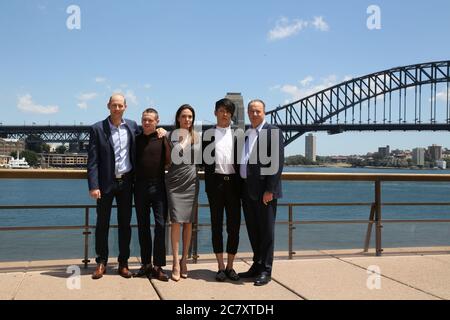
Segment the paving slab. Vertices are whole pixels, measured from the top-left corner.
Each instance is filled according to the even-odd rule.
[[[20,272],[16,273],[1,273],[0,276],[0,300],[13,300],[14,297],[25,275],[25,273]]]
[[[384,300],[407,299],[413,300],[420,299],[435,299],[435,297],[388,279],[382,279],[382,285],[380,289],[369,289],[368,284],[374,284],[368,279],[371,275],[367,271],[355,266],[353,266],[338,259],[312,259],[307,260],[275,261],[272,276],[278,281],[307,299],[316,300],[333,300],[337,299],[348,300]]]
[[[244,281],[242,280],[235,282],[228,280],[224,282],[217,282],[215,279],[217,268],[217,263],[202,263],[200,264],[188,264],[188,279],[181,279],[177,282],[172,280],[168,282],[163,282],[153,279],[151,280],[157,291],[159,292],[162,299],[175,300],[271,300],[299,300],[301,298],[273,280],[268,285],[260,287],[255,287],[252,281]],[[243,272],[248,270],[249,265],[243,262],[235,261],[234,268],[236,272]]]
[[[21,285],[15,297],[16,300],[67,300],[67,299],[80,300],[159,300],[159,297],[147,279],[125,279],[117,274],[117,269],[108,266],[107,273],[103,278],[96,280],[91,279],[91,275],[94,269],[90,268],[86,270],[81,268],[80,279],[78,283],[73,273],[67,273],[65,268],[60,270],[38,271],[27,272]]]
[[[446,266],[450,268],[450,255],[434,255],[432,256],[426,256],[426,258],[433,259],[433,260],[437,260],[446,264],[448,265]]]
[[[363,258],[344,258],[344,260],[365,268],[369,266],[375,266],[379,267],[381,275],[385,276],[412,287],[442,299],[450,299],[450,279],[449,256],[437,255],[439,256],[427,255],[421,256],[396,256],[395,257],[387,256]],[[399,294],[398,299],[408,299]],[[383,285],[385,282],[385,278],[383,278]]]
[[[5,262],[0,263],[0,299],[43,299],[47,300],[130,299],[213,300],[247,300],[334,299],[366,299],[370,300],[383,299],[450,299],[450,254],[410,253],[401,254],[397,251],[379,257],[356,250],[328,250],[303,252],[302,257],[291,260],[286,259],[286,252],[277,252],[274,262],[273,280],[267,286],[255,287],[252,281],[244,281],[219,283],[215,279],[217,268],[214,255],[205,255],[197,264],[189,263],[189,278],[178,281],[161,282],[157,280],[139,279],[125,279],[117,275],[117,261],[112,259],[108,266],[107,273],[102,279],[92,280],[91,275],[95,267],[95,261],[89,264],[89,269],[84,269],[80,259],[39,261]],[[381,288],[371,290],[367,287],[368,279],[377,275],[367,272],[367,267],[376,265],[381,269]],[[247,271],[252,262],[249,254],[239,254],[235,262],[235,268],[237,272]],[[80,289],[69,289],[77,285],[68,266],[80,267]],[[138,257],[132,257],[129,261],[130,268],[133,272],[140,267]],[[168,266],[164,268],[170,274],[172,262],[169,256]]]

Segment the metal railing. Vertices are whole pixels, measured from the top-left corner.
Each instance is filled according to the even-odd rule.
[[[364,244],[364,252],[368,252],[372,231],[375,225],[375,253],[378,257],[383,253],[382,242],[382,233],[383,223],[449,223],[450,219],[400,219],[382,220],[382,206],[450,206],[450,202],[395,202],[383,203],[381,199],[381,189],[382,182],[409,182],[450,182],[450,175],[446,174],[378,174],[340,173],[283,173],[282,180],[291,181],[359,181],[374,182],[374,202],[303,203],[279,203],[278,207],[288,207],[288,220],[275,222],[279,225],[288,225],[288,255],[291,260],[296,253],[293,247],[293,242],[295,225],[318,224],[368,224]],[[71,226],[30,226],[0,227],[0,231],[65,230],[83,230],[84,242],[84,257],[82,261],[86,268],[89,262],[89,235],[95,226],[89,225],[90,209],[95,209],[95,205],[8,205],[0,206],[0,210],[43,209],[84,209],[85,215],[85,225]],[[370,206],[369,220],[330,220],[316,221],[310,220],[306,221],[294,220],[294,208],[299,207],[325,207],[350,206]],[[0,179],[87,179],[86,172],[81,170],[28,170],[24,171],[6,170],[0,170]],[[198,232],[201,227],[210,227],[211,223],[198,223],[198,208],[193,225],[193,231],[191,247],[191,254],[195,264],[198,258]],[[199,204],[197,207],[208,207],[208,204]],[[117,228],[117,225],[111,225],[112,228]],[[203,179],[203,172],[199,175]],[[134,229],[138,225],[132,225]]]

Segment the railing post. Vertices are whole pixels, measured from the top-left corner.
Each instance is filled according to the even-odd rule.
[[[376,208],[375,212],[376,228],[376,256],[381,256],[383,250],[382,247],[382,228],[381,203],[381,182],[379,178],[377,178],[375,182],[375,204]]]
[[[289,214],[288,233],[289,237],[288,241],[289,259],[292,259],[295,252],[293,252],[293,229],[294,231],[293,222],[293,211],[292,206],[293,205],[289,204]]]
[[[91,261],[88,259],[89,255],[89,234],[91,234],[91,232],[89,230],[89,207],[86,207],[85,210],[85,226],[83,234],[84,236],[84,260],[82,261],[84,264],[84,266],[85,270],[88,266],[88,263]]]
[[[370,243],[372,229],[374,221],[375,207],[376,206],[374,202],[371,206],[371,209],[369,217],[369,221],[367,229],[365,243],[364,248],[364,252],[368,252],[369,247]]]

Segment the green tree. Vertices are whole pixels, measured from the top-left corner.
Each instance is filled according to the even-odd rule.
[[[25,158],[26,162],[31,166],[37,166],[39,163],[38,156],[36,152],[29,150],[25,150],[19,153],[19,158]],[[13,152],[11,152],[10,156],[17,158],[17,152],[15,151]]]
[[[42,138],[39,135],[31,134],[30,135],[29,134],[25,140],[27,150],[33,151],[36,153],[41,153],[43,149],[43,146],[44,142]]]
[[[50,145],[46,144],[48,143],[43,143],[42,148],[42,152],[47,153],[51,152],[50,151]]]
[[[285,164],[288,165],[312,165],[316,163],[314,162],[309,160],[304,157],[305,156],[299,155],[293,155],[295,156],[290,156],[285,158]]]
[[[55,152],[58,154],[63,154],[67,151],[67,147],[65,145],[61,145],[59,146],[55,149]]]

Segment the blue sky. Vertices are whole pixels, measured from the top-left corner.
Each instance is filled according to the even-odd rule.
[[[90,124],[107,117],[106,101],[113,91],[121,91],[128,96],[127,118],[139,121],[142,110],[152,105],[160,111],[161,123],[172,123],[175,111],[182,103],[189,103],[197,109],[197,119],[207,123],[214,121],[214,102],[229,92],[241,92],[245,103],[254,98],[263,98],[269,109],[350,77],[355,77],[402,65],[449,59],[450,2],[445,0],[413,1],[369,1],[359,0],[337,1],[144,1],[104,1],[17,0],[0,2],[0,37],[2,44],[0,59],[0,95],[2,99],[0,122],[4,124],[75,124]],[[324,133],[317,133],[317,147],[319,155],[365,153],[388,143],[393,148],[410,148],[437,143],[449,148],[448,133],[376,133],[348,133],[330,136]],[[377,4],[381,11],[381,30],[369,30],[366,26],[368,5]],[[65,24],[70,15],[66,10],[70,5],[78,5],[81,15],[81,29],[69,30]],[[287,147],[287,154],[304,153],[304,137]]]

